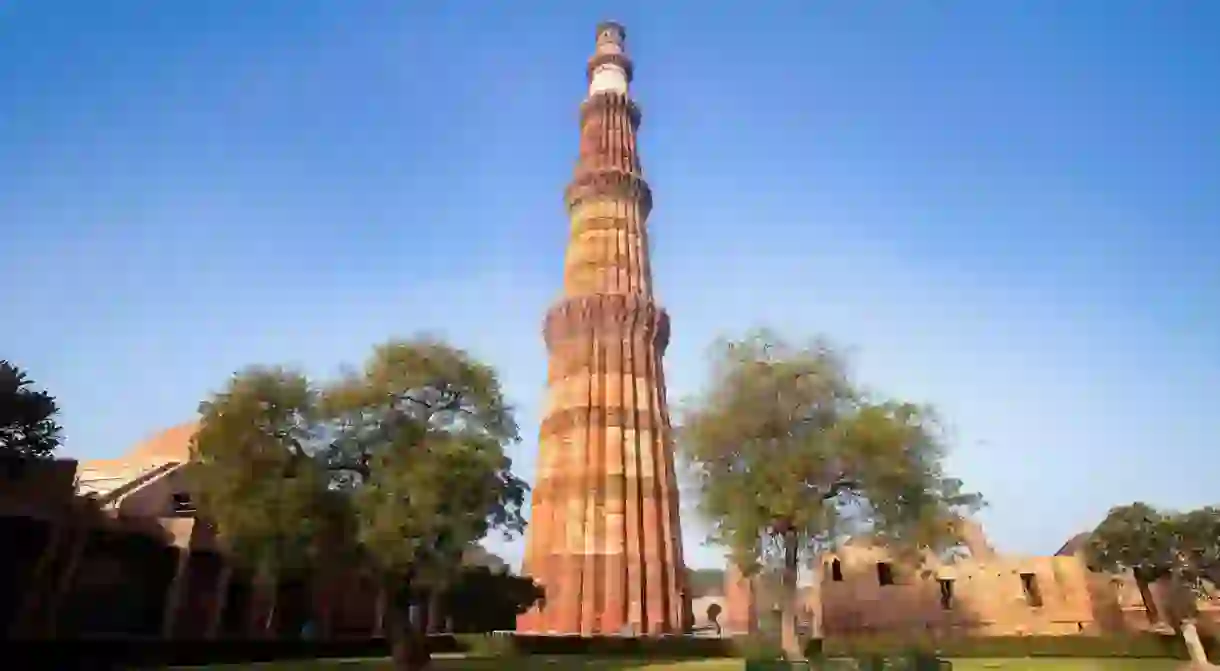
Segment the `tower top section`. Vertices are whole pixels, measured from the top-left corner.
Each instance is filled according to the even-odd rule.
[[[633,66],[626,52],[626,30],[621,24],[611,21],[605,21],[597,25],[595,51],[588,63],[589,97],[604,93],[613,93],[627,96],[629,92],[629,84],[632,78]]]
[[[621,53],[625,51],[626,31],[622,24],[614,21],[604,21],[599,23],[596,29],[596,33],[597,51],[600,53],[610,51]]]

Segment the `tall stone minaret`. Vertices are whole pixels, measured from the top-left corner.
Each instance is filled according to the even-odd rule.
[[[653,201],[636,153],[640,112],[628,95],[633,66],[625,51],[625,29],[608,21],[597,26],[596,51],[588,63],[588,95],[580,109],[581,138],[579,160],[565,194],[570,223],[562,299],[546,314],[544,332],[549,355],[548,391],[540,433],[538,463],[523,571],[545,586],[546,604],[519,617],[519,632],[592,635],[622,633],[629,627],[636,635],[682,632],[688,613],[679,517],[679,503],[662,361],[669,336],[669,317],[653,298],[646,223]]]

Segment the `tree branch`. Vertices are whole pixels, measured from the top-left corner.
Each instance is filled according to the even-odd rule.
[[[856,480],[848,478],[845,474],[841,474],[836,480],[820,498],[824,501],[828,501],[847,491],[859,488],[860,484]]]
[[[370,477],[371,471],[367,462],[367,455],[361,455],[359,463],[345,462],[327,464],[325,470],[332,472],[339,472],[348,471],[356,473],[360,475],[364,478]]]
[[[441,398],[438,402],[432,403],[408,394],[404,394],[400,396],[401,399],[415,403],[429,411],[429,417],[435,413],[447,411],[464,412],[468,414],[474,414],[467,409],[462,407],[465,396],[463,392],[450,389],[446,389],[441,392]]]

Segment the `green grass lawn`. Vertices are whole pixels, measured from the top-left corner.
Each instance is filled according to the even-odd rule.
[[[742,660],[701,660],[672,662],[618,659],[595,659],[572,657],[532,657],[520,659],[475,659],[437,658],[433,664],[435,671],[573,671],[581,668],[596,671],[741,671],[745,668]],[[1062,659],[1041,658],[1037,659],[953,659],[953,671],[1176,671],[1186,664],[1180,660],[1137,659]],[[333,671],[359,671],[390,668],[384,660],[335,660],[329,661],[206,667],[217,669],[249,668],[270,671],[295,669],[302,670],[313,669]]]

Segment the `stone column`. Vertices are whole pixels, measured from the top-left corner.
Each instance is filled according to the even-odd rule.
[[[248,621],[247,627],[252,638],[259,639],[273,639],[278,638],[277,628],[279,617],[279,584],[276,580],[254,577],[251,583],[251,596],[247,613]]]
[[[613,22],[598,26],[595,54],[588,63],[589,93],[581,108],[580,158],[565,196],[571,221],[562,299],[548,312],[543,330],[549,354],[548,391],[540,433],[538,466],[523,572],[540,582],[546,591],[546,604],[519,617],[518,631],[590,635],[620,633],[627,625],[640,634],[674,633],[685,629],[684,572],[678,514],[678,495],[662,363],[669,336],[669,315],[654,301],[646,224],[653,198],[642,173],[635,140],[641,114],[627,91],[634,67],[625,52],[625,30]]]
[[[377,592],[374,607],[373,625],[371,634],[373,638],[381,638],[385,636],[385,620],[388,603],[388,593],[384,586],[379,586]]]
[[[162,638],[171,639],[175,637],[177,618],[189,586],[190,563],[191,555],[190,548],[176,548],[177,556],[175,573],[172,579],[165,598],[162,623]]]
[[[85,560],[90,533],[90,528],[82,525],[72,524],[68,527],[69,541],[67,550],[68,554],[62,572],[58,575],[45,610],[45,634],[54,639],[59,622],[59,613],[64,599],[73,587],[80,564]]]
[[[340,591],[350,584],[349,575],[343,574],[338,576],[330,575],[326,578],[318,577],[310,577],[310,591],[313,608],[313,619],[316,636],[318,640],[329,640],[332,636],[334,620],[335,602]]]
[[[218,637],[224,614],[228,604],[229,592],[233,574],[233,567],[230,560],[222,558],[222,567],[216,582],[213,604],[205,634],[206,639],[214,639]]]
[[[47,539],[21,592],[19,604],[13,615],[8,634],[11,639],[26,638],[47,626],[42,622],[47,604],[51,598],[54,586],[58,584],[58,576],[50,576],[57,564],[57,558],[65,551],[61,548],[70,542],[70,529],[61,519],[48,523],[49,531]]]
[[[89,533],[89,528],[71,519],[54,521],[52,530],[21,596],[21,603],[10,626],[11,635],[15,638],[40,637],[54,637],[58,624],[60,608],[65,597],[70,591],[75,580],[75,576],[86,550]]]
[[[757,632],[757,621],[758,617],[756,599],[753,580],[745,576],[737,566],[730,562],[725,573],[725,582],[726,608],[724,629],[730,634],[752,634]]]

